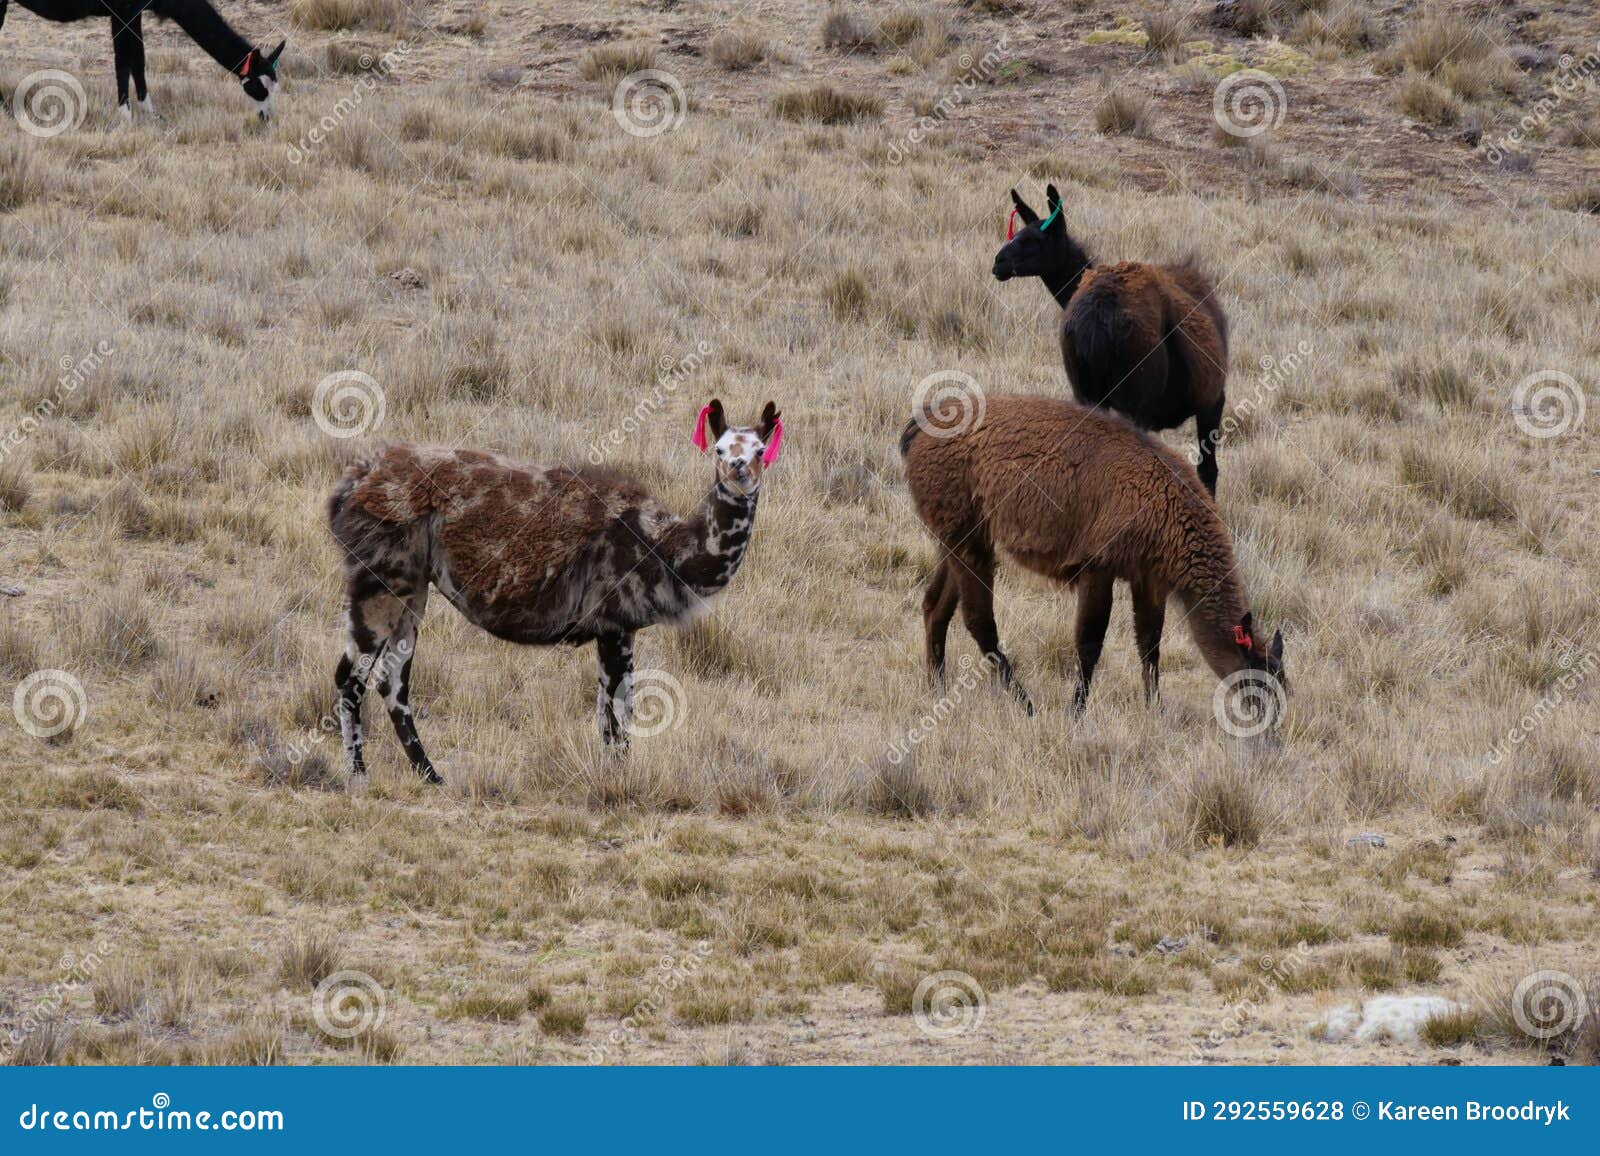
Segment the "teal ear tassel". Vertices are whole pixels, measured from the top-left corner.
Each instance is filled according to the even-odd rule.
[[[1042,232],[1046,230],[1060,214],[1064,206],[1064,202],[1058,202],[1056,209],[1040,224],[1040,231]]]

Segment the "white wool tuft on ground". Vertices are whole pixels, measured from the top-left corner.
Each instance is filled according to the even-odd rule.
[[[1431,996],[1406,997],[1382,996],[1369,999],[1362,1006],[1344,1005],[1334,1010],[1312,1030],[1313,1036],[1331,1042],[1410,1042],[1416,1040],[1423,1025],[1431,1018],[1462,1010],[1464,1005],[1443,997]]]

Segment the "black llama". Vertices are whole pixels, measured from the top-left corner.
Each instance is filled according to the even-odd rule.
[[[128,84],[131,76],[140,112],[155,115],[145,79],[145,49],[141,26],[143,13],[175,22],[220,65],[239,78],[246,95],[254,102],[263,121],[271,117],[274,92],[277,86],[277,61],[285,46],[283,41],[268,54],[241,38],[207,0],[15,0],[20,7],[53,22],[62,23],[109,17],[112,29],[119,109],[124,118],[131,119]],[[9,0],[0,0],[0,26],[3,26]],[[0,94],[0,110],[5,109],[4,97]]]
[[[1199,477],[1214,497],[1217,477],[1216,451],[1223,408],[1227,362],[1228,322],[1208,278],[1192,264],[1165,266],[1133,262],[1097,266],[1068,233],[1057,189],[1047,186],[1048,217],[1043,222],[1013,189],[1010,196],[1024,225],[995,256],[992,274],[1001,282],[1016,277],[1040,277],[1062,310],[1060,338],[1064,362],[1075,397],[1086,405],[1108,407],[1148,430],[1174,429],[1192,416],[1196,419]]]

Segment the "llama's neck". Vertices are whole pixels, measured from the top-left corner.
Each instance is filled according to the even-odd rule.
[[[1231,548],[1224,539],[1221,551],[1209,542],[1203,552],[1189,551],[1197,559],[1180,579],[1175,589],[1193,638],[1206,661],[1219,678],[1234,673],[1246,664],[1234,636],[1235,628],[1241,623],[1247,607]]]
[[[238,75],[252,49],[251,44],[239,36],[207,0],[163,0],[150,8],[153,13],[173,20],[204,50],[220,65],[234,74]]]
[[[719,481],[694,516],[676,528],[674,547],[669,554],[672,569],[678,580],[695,595],[704,598],[719,592],[732,580],[744,557],[754,524],[758,492],[745,494]]]
[[[1067,240],[1063,255],[1041,275],[1047,289],[1060,307],[1065,308],[1078,289],[1084,275],[1092,266],[1092,261],[1076,243]]]

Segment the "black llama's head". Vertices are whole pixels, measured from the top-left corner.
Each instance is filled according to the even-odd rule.
[[[997,280],[1005,281],[1015,277],[1055,277],[1074,280],[1089,263],[1084,252],[1069,235],[1063,215],[1061,199],[1055,186],[1051,183],[1046,190],[1048,214],[1044,221],[1023,201],[1014,189],[1010,192],[1015,208],[1012,216],[1023,223],[1021,230],[1008,230],[1008,241],[994,257],[993,274]]]
[[[262,120],[269,120],[273,111],[274,94],[278,86],[277,62],[286,45],[286,41],[282,41],[268,54],[257,48],[252,48],[240,66],[239,75],[244,92],[256,105],[258,114]]]

